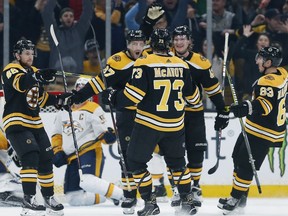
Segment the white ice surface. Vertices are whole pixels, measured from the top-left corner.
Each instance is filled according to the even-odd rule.
[[[282,199],[283,198],[275,199],[253,198],[249,198],[247,206],[245,209],[245,216],[288,216],[288,198]],[[65,216],[118,216],[123,215],[122,210],[119,206],[115,206],[110,202],[106,200],[106,203],[94,206],[86,207],[73,207],[66,205],[64,210]],[[205,198],[202,206],[196,216],[218,216],[222,215],[221,210],[216,207],[218,199]],[[0,216],[16,216],[20,215],[21,208],[8,208],[0,207]],[[159,203],[161,213],[158,215],[163,216],[170,216],[174,215],[174,210],[169,203]],[[136,210],[141,209],[143,204],[138,206],[137,206]],[[135,215],[137,215],[135,211]]]

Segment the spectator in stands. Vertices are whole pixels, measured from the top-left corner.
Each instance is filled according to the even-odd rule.
[[[243,100],[252,99],[252,86],[255,81],[259,78],[261,74],[259,74],[258,69],[258,65],[254,64],[255,60],[254,58],[261,48],[268,47],[270,44],[270,39],[267,33],[262,33],[258,34],[257,41],[253,48],[250,48],[249,45],[250,36],[254,33],[250,25],[244,25],[243,28],[243,34],[237,42],[234,48],[234,58],[240,59],[244,60],[242,69],[240,74],[236,74],[237,84],[236,88],[239,92],[241,88],[243,95]]]
[[[240,23],[234,13],[230,12],[225,9],[226,1],[227,0],[212,0],[212,8],[213,12],[212,17],[213,18],[212,22],[213,38],[215,47],[215,51],[219,56],[223,56],[222,52],[224,45],[224,35],[227,31],[230,35],[229,40],[234,42],[238,39],[237,38],[235,34],[237,28],[238,29],[241,27]],[[207,25],[206,21],[207,17],[207,14],[203,14],[205,15],[202,15],[202,20],[199,24],[203,31],[203,37],[207,36],[206,35],[206,31]]]
[[[83,65],[83,73],[87,75],[96,76],[100,74],[101,70],[101,62],[99,62],[98,58],[98,54],[96,48],[97,44],[95,43],[94,39],[90,39],[85,42],[84,48],[87,59],[88,60],[84,60]]]
[[[59,43],[58,47],[62,56],[64,71],[67,71],[75,73],[83,73],[84,47],[85,37],[90,25],[90,21],[92,17],[93,9],[92,4],[90,0],[82,0],[83,4],[83,8],[81,16],[78,22],[75,23],[74,15],[74,11],[70,8],[63,8],[60,13],[60,21],[62,25],[58,26],[54,16],[54,9],[56,4],[56,0],[49,0],[47,4],[42,13],[42,17],[44,22],[45,29],[49,32],[50,26],[53,23],[55,31]],[[50,44],[51,52],[49,65],[54,68],[61,69],[57,49],[50,36]]]
[[[111,54],[124,50],[126,47],[126,43],[124,31],[125,27],[124,26],[124,9],[123,5],[122,0],[113,0],[111,4],[112,11],[111,12],[111,48]],[[104,53],[105,47],[105,39],[106,33],[105,29],[106,11],[106,0],[96,0],[95,8],[94,9],[95,15],[92,20],[92,24],[95,29],[97,41],[99,42],[99,48],[101,52],[102,57],[106,56],[105,55]],[[92,34],[90,32],[87,37],[92,38]]]

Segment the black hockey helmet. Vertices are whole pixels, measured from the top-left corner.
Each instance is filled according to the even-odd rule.
[[[154,29],[151,35],[151,39],[150,44],[153,50],[168,51],[171,45],[171,37],[169,31],[166,29]]]
[[[268,46],[270,47],[265,47],[260,49],[256,56],[256,60],[259,56],[262,56],[264,60],[264,61],[271,60],[272,62],[272,66],[277,67],[281,64],[283,57],[282,59],[282,54],[279,48]]]
[[[143,30],[129,30],[126,36],[127,43],[130,43],[132,41],[146,41],[146,38],[142,31]]]
[[[14,45],[13,50],[13,54],[16,59],[15,55],[16,53],[20,54],[25,50],[33,50],[34,52],[34,56],[35,54],[35,45],[29,40],[24,39],[20,40]]]
[[[189,26],[183,25],[181,26],[179,26],[175,28],[172,34],[172,36],[173,40],[175,36],[180,35],[182,36],[183,35],[187,36],[188,41],[190,39],[192,39],[192,34],[189,28],[187,27]]]

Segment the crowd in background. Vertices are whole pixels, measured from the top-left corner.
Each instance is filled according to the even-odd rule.
[[[10,0],[10,22],[9,31],[10,51],[14,50],[13,45],[21,38],[29,39],[36,45],[37,55],[34,66],[41,68],[52,68],[61,69],[57,50],[51,38],[49,29],[52,23],[59,41],[59,46],[65,71],[80,74],[96,75],[100,73],[100,67],[97,54],[100,54],[100,59],[105,58],[105,38],[106,0]],[[234,79],[237,92],[240,98],[251,98],[252,83],[260,76],[254,58],[256,53],[261,47],[269,45],[279,47],[283,54],[283,61],[281,66],[286,66],[288,62],[288,0],[212,0],[213,59],[211,59],[214,71],[221,84],[222,74],[224,39],[224,32],[230,32],[229,43],[228,69]],[[207,53],[206,29],[207,27],[206,0],[156,0],[156,1],[164,6],[165,14],[160,22],[167,22],[167,28],[171,31],[179,25],[187,25],[192,32],[193,42],[193,51],[200,53],[205,57]],[[111,0],[111,55],[126,48],[125,33],[131,29],[139,29],[143,18],[149,5],[152,4],[155,0]],[[0,44],[3,45],[3,31],[4,27],[3,14],[3,0],[0,0]],[[0,67],[3,71],[3,48],[0,48]],[[61,87],[55,85],[52,90],[61,91]],[[10,60],[14,60],[11,51]],[[99,53],[96,52],[96,45],[99,49]],[[95,35],[98,42],[95,42]]]

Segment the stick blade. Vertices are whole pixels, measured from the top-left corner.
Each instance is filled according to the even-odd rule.
[[[51,24],[50,27],[50,33],[54,43],[57,48],[59,43],[58,41],[55,33],[55,32],[53,24]]]
[[[208,174],[210,175],[216,172],[217,168],[218,170],[219,163],[215,164],[215,166],[208,170]]]

